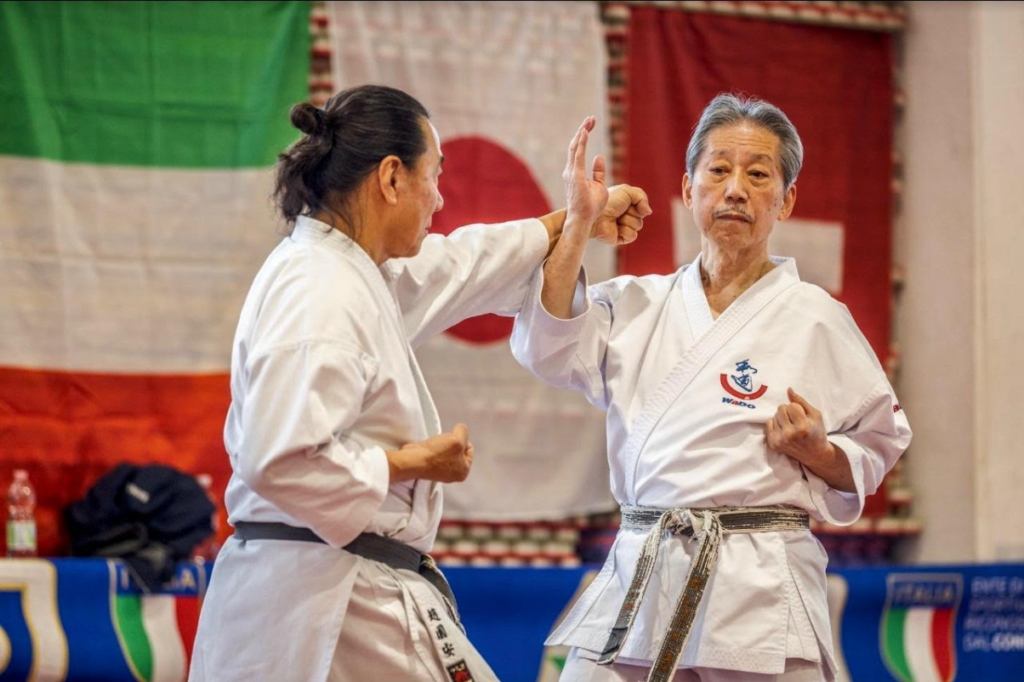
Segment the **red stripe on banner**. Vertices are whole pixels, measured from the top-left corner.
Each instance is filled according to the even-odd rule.
[[[891,40],[886,34],[645,7],[630,7],[626,117],[628,146],[624,179],[647,190],[654,212],[646,221],[640,239],[619,251],[620,272],[631,274],[667,273],[675,270],[671,198],[680,196],[688,139],[704,107],[718,92],[729,91],[760,97],[780,107],[796,125],[805,146],[805,163],[797,182],[798,194],[794,217],[841,223],[845,232],[842,291],[841,296],[879,357],[888,356],[891,303],[891,242],[893,98]]]
[[[187,664],[191,663],[192,651],[197,630],[200,610],[200,597],[176,597],[175,603],[178,627],[186,653]]]
[[[954,659],[954,652],[952,642],[953,633],[952,626],[953,609],[936,609],[933,613],[931,631],[932,649],[942,682],[949,682],[953,679]]]
[[[221,496],[231,472],[223,444],[223,424],[230,402],[229,375],[121,375],[0,368],[0,484],[5,491],[15,468],[27,468],[38,498],[37,517],[40,554],[49,555],[65,554],[69,543],[60,517],[64,507],[82,497],[96,480],[123,461],[138,464],[162,463],[192,473],[210,473],[215,494]],[[226,519],[219,526],[227,533]]]

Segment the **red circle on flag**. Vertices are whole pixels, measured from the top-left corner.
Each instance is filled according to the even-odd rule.
[[[509,150],[490,140],[479,137],[458,137],[442,142],[442,152],[445,158],[440,190],[444,199],[444,208],[433,217],[432,231],[446,235],[461,226],[474,223],[495,223],[531,217],[539,217],[551,212],[548,201],[526,163]],[[445,332],[469,343],[484,344],[500,341],[510,336],[514,319],[493,315],[484,315],[462,321]]]

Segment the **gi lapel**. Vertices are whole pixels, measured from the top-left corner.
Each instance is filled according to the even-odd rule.
[[[438,414],[407,336],[395,283],[397,275],[386,263],[379,271],[380,279],[384,285],[391,314],[390,318],[397,336],[401,339],[406,351],[410,371],[416,388],[421,410],[425,437],[431,437],[441,433],[441,426]]]
[[[420,368],[411,347],[406,343],[410,368],[414,379],[421,407],[426,435],[430,437],[441,433],[441,426],[438,413],[430,395]]]
[[[409,367],[416,389],[421,409],[424,436],[428,438],[440,434],[442,430],[439,416],[412,348],[406,335],[405,326],[401,317],[401,308],[397,296],[394,273],[389,268],[387,280],[388,289],[395,312],[393,319],[396,325],[396,330],[405,345]],[[436,527],[431,523],[431,519],[440,516],[442,487],[440,483],[419,478],[414,484],[412,492],[411,509],[405,532],[410,536],[403,541],[416,543],[436,531]],[[436,514],[432,514],[431,510],[436,510]]]
[[[691,328],[696,342],[679,360],[640,410],[623,450],[622,458],[625,476],[625,490],[630,504],[636,504],[635,478],[641,452],[648,438],[668,409],[718,351],[771,301],[800,281],[793,258],[772,258],[776,268],[759,280],[745,292],[703,333],[698,335],[700,319],[699,301],[693,301],[697,315],[691,319]],[[695,295],[687,294],[687,279],[695,274],[699,287],[699,257],[682,277],[688,317],[691,313],[690,301]],[[696,267],[697,273],[690,272]],[[702,286],[699,294],[703,296]]]
[[[396,325],[396,330],[405,345],[409,367],[416,389],[421,409],[424,436],[428,438],[440,434],[442,430],[439,416],[412,348],[406,335],[405,326],[401,317],[401,308],[397,296],[394,273],[389,269],[387,279],[388,289],[395,313],[393,319]],[[417,542],[433,534],[437,529],[430,520],[440,516],[442,486],[438,482],[421,479],[415,481],[412,492],[411,508],[405,532],[408,536],[404,541],[409,542]]]
[[[412,509],[409,518],[409,532],[417,533],[417,537],[408,541],[414,542],[432,533],[436,530],[428,520],[440,515],[440,509],[442,488],[440,483],[421,479],[415,482],[412,497]],[[442,432],[438,413],[430,395],[412,348],[407,345],[410,366],[419,396],[426,434],[429,438]],[[436,515],[430,513],[434,506],[438,507]]]
[[[704,291],[700,275],[700,267],[701,257],[699,253],[696,260],[689,266],[680,279],[687,320],[688,320],[693,343],[696,344],[712,326],[714,322]]]

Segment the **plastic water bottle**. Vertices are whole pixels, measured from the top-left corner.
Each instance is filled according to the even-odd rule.
[[[208,474],[198,474],[196,479],[214,505],[215,511],[212,517],[211,521],[214,532],[213,535],[197,545],[193,552],[193,559],[200,559],[207,562],[214,561],[220,548],[218,540],[218,528],[219,524],[216,498],[212,495],[212,477]]]
[[[7,495],[8,510],[7,533],[7,556],[12,557],[34,557],[38,555],[37,544],[37,532],[34,511],[36,503],[36,497],[35,492],[29,480],[27,471],[20,469],[14,471],[14,479],[9,488]]]

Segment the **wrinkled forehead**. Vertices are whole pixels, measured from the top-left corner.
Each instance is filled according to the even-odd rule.
[[[780,162],[780,140],[773,132],[755,124],[743,122],[717,128],[709,132],[703,156],[707,159],[722,158],[747,162],[763,161],[778,166]]]

